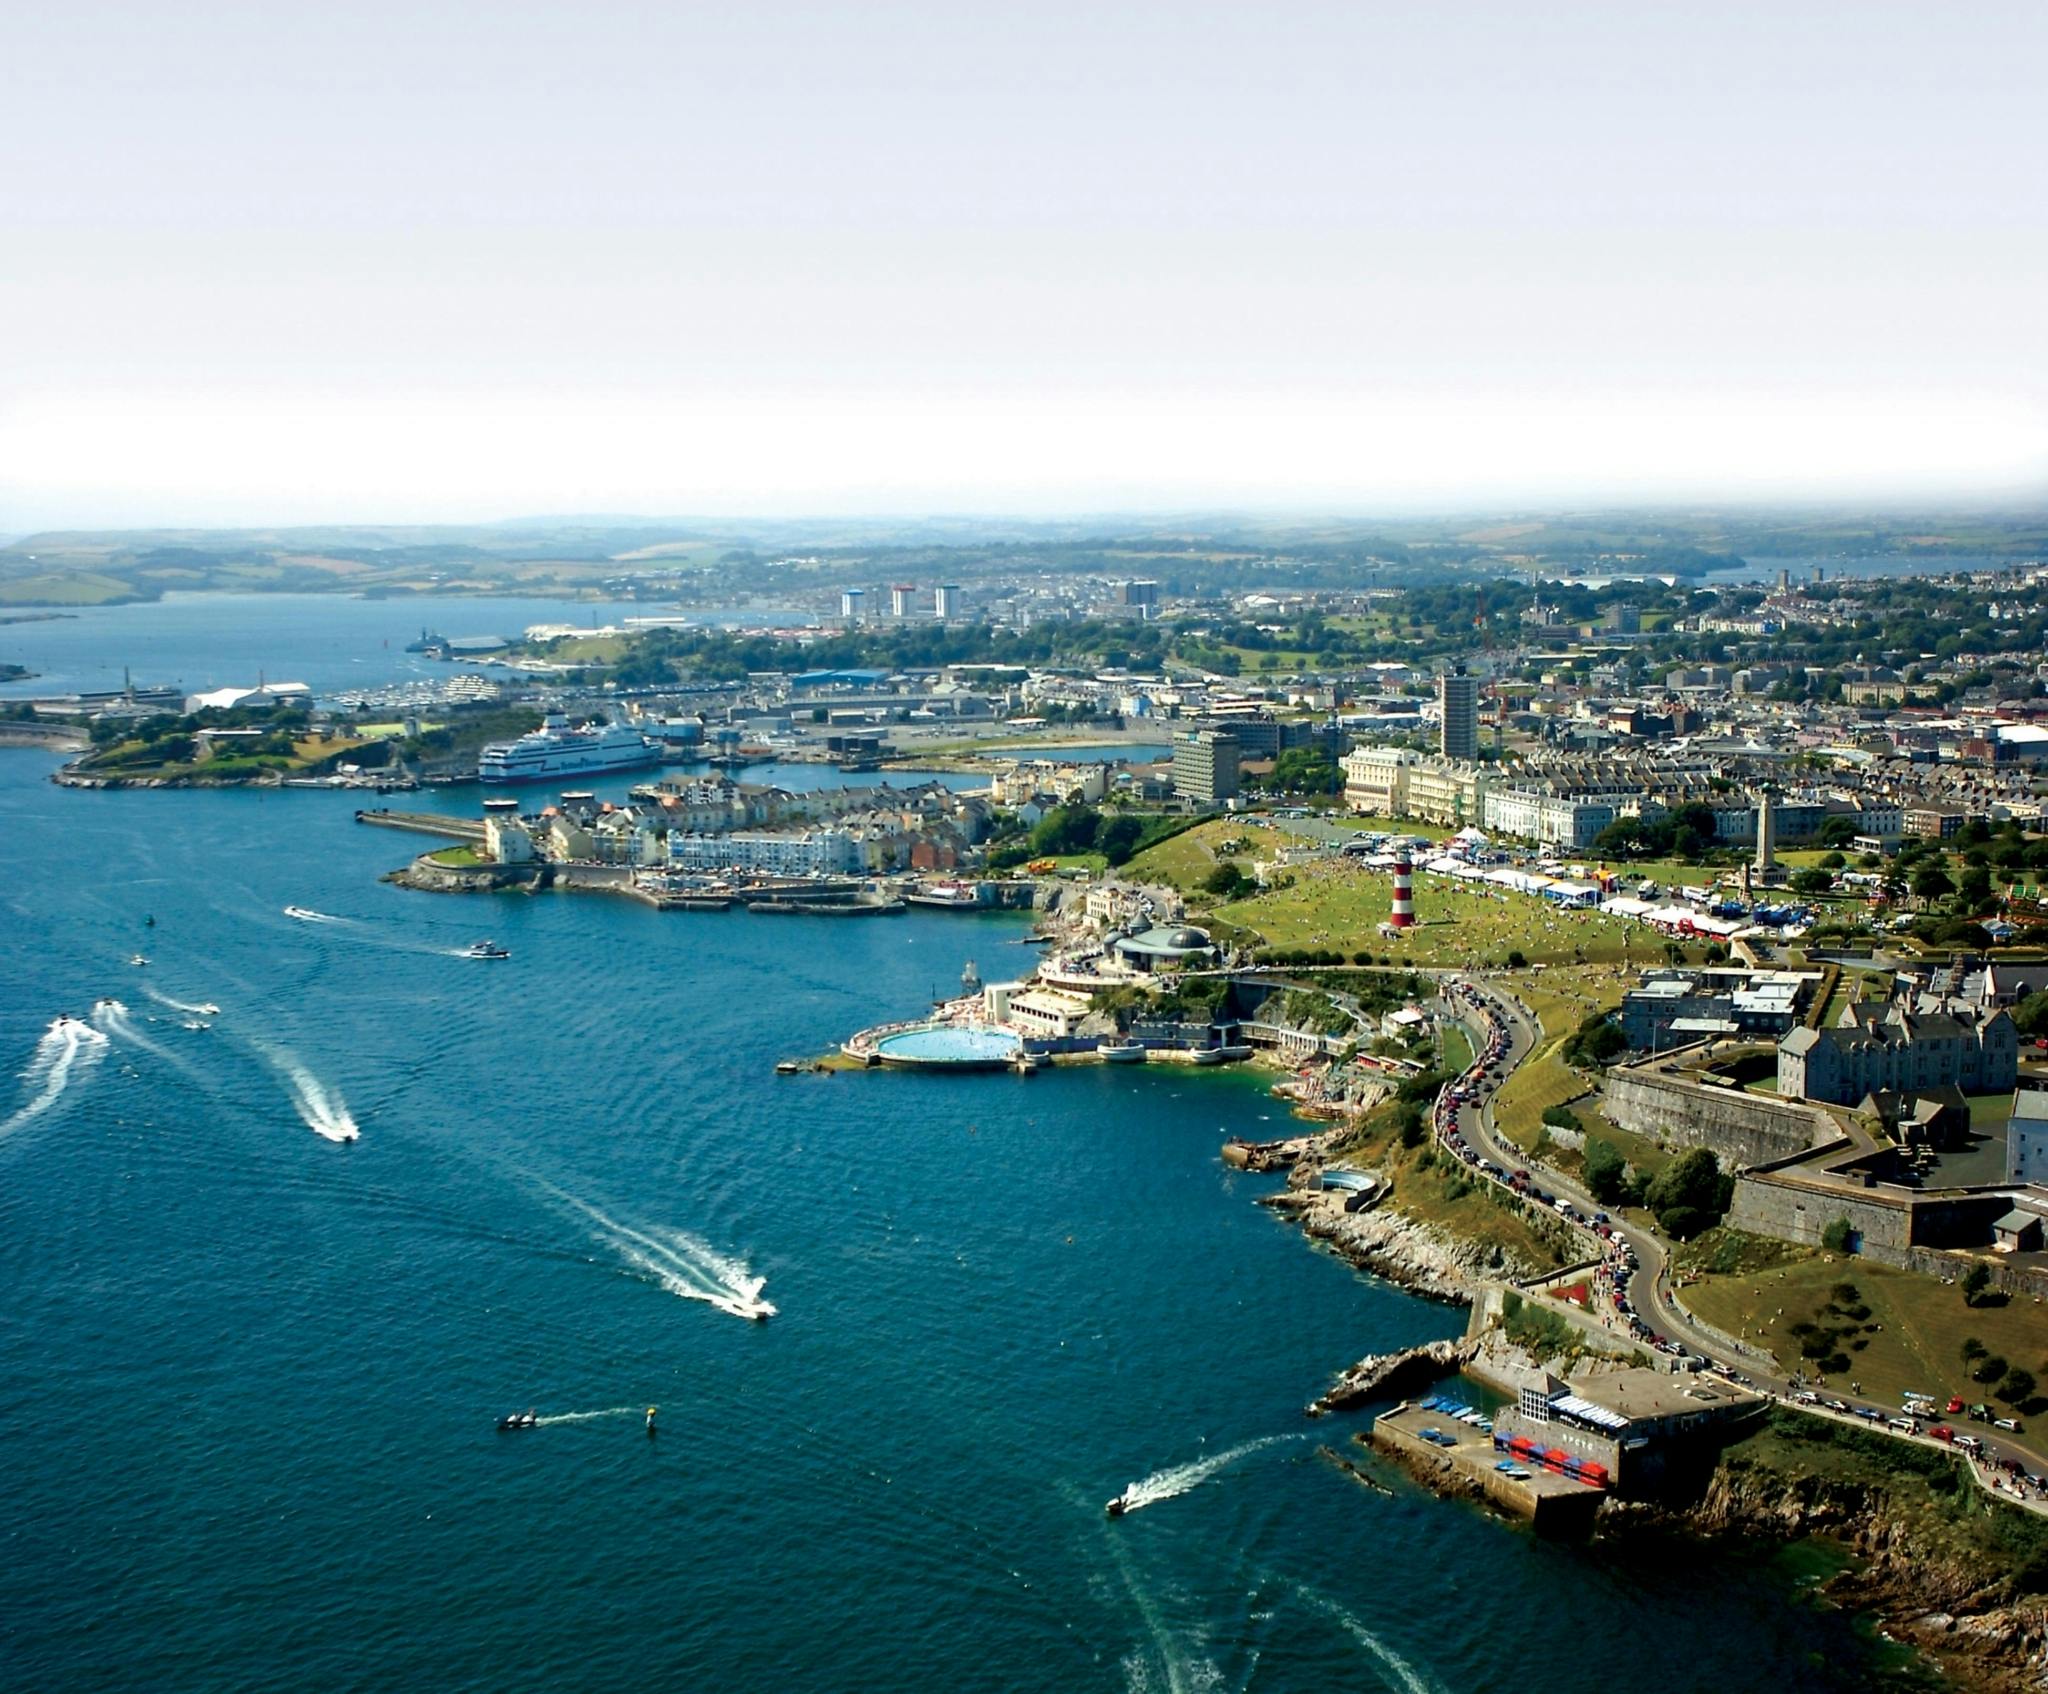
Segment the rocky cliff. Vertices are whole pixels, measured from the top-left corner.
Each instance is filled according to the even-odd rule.
[[[1685,1508],[1611,1502],[1601,1520],[1603,1538],[1676,1530],[1727,1540],[1785,1542],[1819,1535],[1832,1539],[1856,1554],[1855,1564],[1823,1584],[1823,1592],[1843,1607],[1876,1616],[1891,1637],[1930,1654],[1957,1685],[1994,1694],[2016,1694],[2048,1688],[2048,1597],[2033,1590],[2037,1573],[2021,1569],[1986,1546],[1962,1546],[1934,1539],[1883,1483],[1789,1474],[1761,1466],[1725,1464],[1714,1473],[1699,1501]],[[1985,1513],[2020,1510],[1986,1501]]]
[[[1325,1242],[1352,1263],[1416,1293],[1455,1304],[1470,1304],[1477,1283],[1497,1278],[1520,1279],[1533,1273],[1496,1244],[1463,1239],[1398,1211],[1398,1200],[1361,1212],[1345,1212],[1343,1194],[1292,1188],[1265,1201],[1277,1209],[1293,1213],[1309,1237]]]

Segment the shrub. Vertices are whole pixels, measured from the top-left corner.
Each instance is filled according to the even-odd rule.
[[[1850,1221],[1845,1217],[1838,1217],[1826,1226],[1822,1236],[1822,1245],[1831,1252],[1846,1254],[1852,1250],[1854,1231]]]

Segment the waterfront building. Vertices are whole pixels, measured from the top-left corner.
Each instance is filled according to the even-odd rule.
[[[737,871],[786,876],[846,875],[861,869],[861,851],[852,834],[837,828],[791,833],[739,831],[713,837],[671,833],[668,839],[668,864],[678,871]]]
[[[529,863],[537,857],[536,848],[531,829],[519,817],[493,813],[485,819],[485,856],[500,864]]]
[[[1438,678],[1438,702],[1441,722],[1439,749],[1444,758],[1471,761],[1478,756],[1478,679],[1459,667]]]
[[[1172,771],[1175,796],[1198,806],[1213,806],[1239,793],[1239,744],[1232,736],[1215,730],[1202,730],[1178,736],[1173,743]]]

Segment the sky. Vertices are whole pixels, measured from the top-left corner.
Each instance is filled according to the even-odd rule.
[[[0,531],[147,524],[474,520],[545,512],[752,514],[1234,508],[1384,512],[1546,502],[2035,496],[2048,484],[2048,134],[2038,93],[2048,6],[1891,4],[1290,3],[779,4],[354,2],[347,6],[73,0],[11,10],[0,67]]]

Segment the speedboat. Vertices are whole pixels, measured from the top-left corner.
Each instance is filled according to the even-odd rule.
[[[1105,1506],[1105,1515],[1113,1518],[1123,1516],[1132,1508],[1137,1487],[1137,1483],[1132,1483],[1119,1495],[1108,1501]]]
[[[210,1023],[200,1019],[183,1020],[181,1027],[188,1031],[204,1031],[211,1027]]]
[[[493,941],[486,939],[471,944],[464,952],[462,956],[469,959],[488,960],[509,958],[509,951],[500,947]]]
[[[536,1428],[538,1423],[537,1413],[530,1409],[522,1413],[510,1414],[500,1418],[497,1423],[498,1432],[503,1432]]]
[[[135,967],[146,967],[151,961],[145,956],[139,953],[131,956],[129,963]]]
[[[284,915],[296,919],[307,921],[318,921],[321,915],[309,909],[294,905],[288,905],[284,909]]]
[[[195,1011],[200,1015],[210,1017],[219,1016],[220,1008],[215,1003],[207,1002],[196,1006]]]

